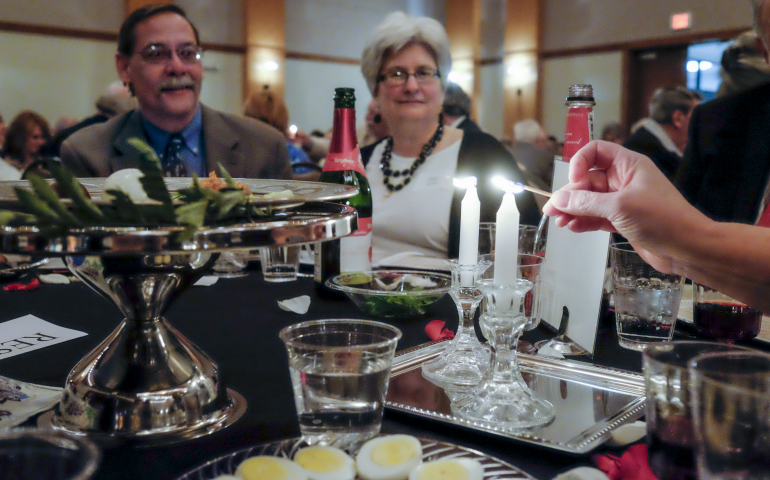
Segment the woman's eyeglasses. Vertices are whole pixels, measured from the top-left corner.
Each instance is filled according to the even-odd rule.
[[[408,80],[410,76],[414,77],[418,84],[424,85],[435,82],[439,77],[439,73],[437,69],[429,67],[419,67],[412,73],[403,68],[395,68],[386,72],[378,77],[378,82],[384,82],[388,85],[394,87],[404,85]]]
[[[150,44],[138,53],[144,61],[153,64],[164,64],[172,60],[174,51],[182,63],[187,64],[193,64],[201,60],[203,50],[199,46],[190,44],[181,45],[174,50],[164,44]]]

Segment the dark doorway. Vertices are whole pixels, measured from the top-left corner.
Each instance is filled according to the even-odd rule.
[[[713,99],[722,81],[720,74],[721,66],[721,61],[724,50],[734,42],[730,41],[723,42],[705,42],[693,45],[688,48],[687,75],[688,80],[687,87],[700,93],[705,100]]]
[[[629,52],[629,73],[627,105],[625,125],[628,130],[637,121],[648,116],[648,105],[651,97],[655,90],[661,87],[678,86],[687,86],[686,64],[688,56],[688,45],[677,45]]]

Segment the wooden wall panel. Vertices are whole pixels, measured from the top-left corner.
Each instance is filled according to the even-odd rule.
[[[280,96],[284,96],[285,80],[285,0],[243,0],[244,14],[244,35],[246,46],[246,60],[244,64],[244,99],[253,92],[262,90],[266,85]]]
[[[159,3],[173,3],[173,0],[125,0],[125,16],[127,17],[130,13],[139,8],[147,5]]]
[[[480,57],[481,53],[481,0],[446,0],[446,30],[450,41],[453,66],[454,80],[465,92],[471,98],[472,104],[471,117],[476,118],[478,103],[478,96],[481,89]]]
[[[503,61],[505,74],[504,88],[505,110],[503,131],[505,139],[512,137],[512,128],[516,122],[529,118],[541,119],[542,115],[540,104],[540,66],[538,54],[542,33],[542,0],[508,0],[506,5],[505,34],[504,42],[505,48]]]

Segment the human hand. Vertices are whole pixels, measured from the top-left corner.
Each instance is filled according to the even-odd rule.
[[[299,128],[294,134],[292,140],[297,143],[299,143],[304,150],[310,150],[312,146],[312,141],[309,135]]]
[[[575,232],[602,230],[621,233],[649,263],[663,271],[671,271],[670,260],[671,249],[686,236],[688,225],[708,220],[684,199],[670,182],[647,157],[624,148],[616,144],[602,141],[595,141],[582,148],[570,161],[569,184],[556,192],[543,208],[545,214],[556,217],[556,224],[561,227],[566,226]]]

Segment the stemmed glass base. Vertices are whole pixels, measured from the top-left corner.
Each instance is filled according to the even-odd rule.
[[[543,340],[535,343],[535,349],[539,350],[545,347],[551,348],[565,356],[570,356],[587,355],[587,351],[566,336],[563,335],[557,336],[547,340]]]
[[[491,365],[479,385],[472,389],[467,394],[456,397],[452,403],[452,413],[466,419],[487,424],[496,428],[515,429],[527,428],[546,424],[552,421],[555,416],[555,408],[529,389],[521,375],[517,362],[516,345],[521,334],[528,321],[523,311],[522,300],[524,296],[532,287],[532,283],[519,278],[514,285],[496,285],[493,280],[481,280],[478,285],[486,297],[488,311],[480,321],[483,333],[489,341],[491,348]]]
[[[422,375],[431,382],[445,389],[448,393],[473,387],[480,382],[489,364],[489,351],[481,345],[473,327],[474,314],[483,297],[476,284],[482,273],[492,264],[488,261],[482,261],[474,265],[461,265],[455,260],[449,260],[447,263],[452,273],[452,286],[450,294],[457,306],[460,319],[455,338],[448,344],[443,353],[434,359],[423,364]]]

